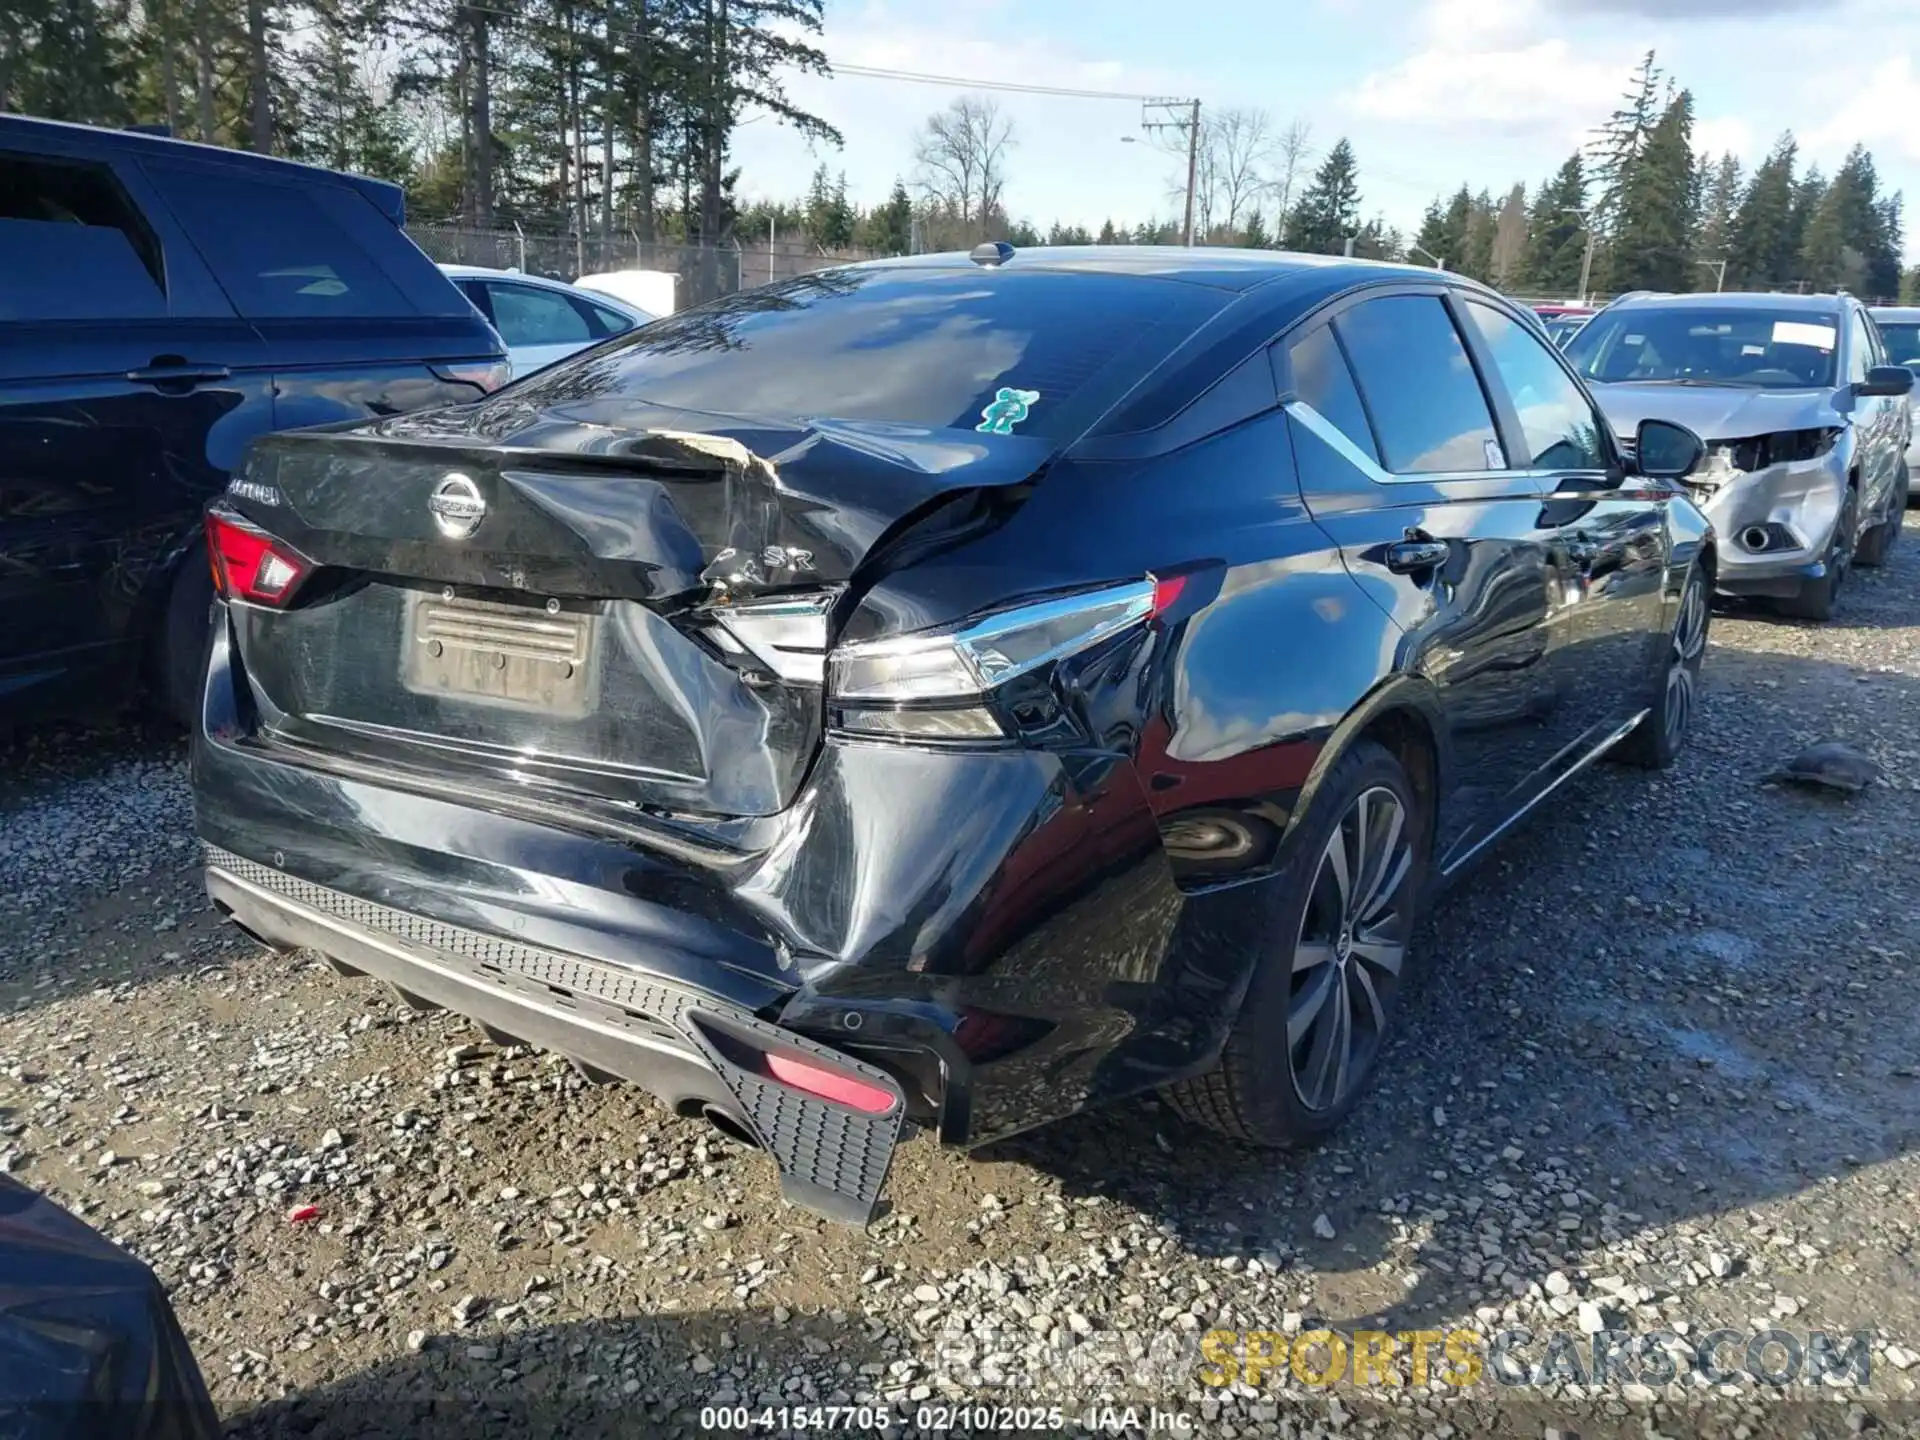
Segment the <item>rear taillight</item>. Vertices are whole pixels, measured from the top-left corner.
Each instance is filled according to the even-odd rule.
[[[222,598],[271,607],[285,606],[311,568],[310,562],[256,526],[232,512],[217,507],[206,512],[205,528],[215,590]]]
[[[959,626],[846,645],[835,649],[828,658],[828,694],[839,729],[877,737],[947,740],[997,739],[1007,732],[986,697],[996,688],[1084,650],[1166,612],[1179,599],[1185,579],[1176,577],[1157,581],[1152,578],[1039,601],[990,614]]]
[[[504,386],[511,377],[511,365],[506,359],[486,361],[472,361],[437,363],[430,366],[433,373],[443,380],[475,386],[484,393],[490,393]]]

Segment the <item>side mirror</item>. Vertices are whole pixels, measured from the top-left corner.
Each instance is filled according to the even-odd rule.
[[[1873,366],[1864,381],[1855,383],[1852,387],[1856,395],[1863,397],[1905,397],[1912,391],[1914,383],[1914,373],[1903,365]]]
[[[1706,444],[1690,429],[1672,421],[1650,418],[1640,422],[1636,436],[1636,473],[1652,478],[1681,479],[1706,458]]]

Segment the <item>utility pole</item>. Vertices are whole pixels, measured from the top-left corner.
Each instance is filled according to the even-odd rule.
[[[1409,253],[1415,253],[1425,255],[1434,262],[1436,270],[1445,272],[1446,264],[1444,257],[1436,255],[1414,242],[1409,242],[1408,247]]]
[[[1703,259],[1696,261],[1697,264],[1716,268],[1716,293],[1722,292],[1724,288],[1724,277],[1728,261],[1723,258],[1718,260],[1707,260]]]
[[[1588,294],[1596,237],[1594,229],[1590,221],[1591,211],[1567,209],[1561,213],[1575,216],[1581,223],[1586,232],[1586,242],[1579,291],[1578,303],[1582,306],[1588,305]]]
[[[1143,100],[1141,129],[1150,135],[1184,131],[1187,145],[1187,169],[1183,242],[1188,247],[1195,245],[1195,200],[1200,129],[1201,103],[1199,99],[1168,99]]]

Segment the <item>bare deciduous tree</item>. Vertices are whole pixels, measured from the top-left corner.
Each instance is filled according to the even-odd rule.
[[[1516,184],[1508,194],[1497,216],[1491,254],[1493,284],[1504,286],[1511,282],[1518,273],[1526,248],[1528,236],[1528,214],[1524,184]]]
[[[1199,144],[1194,159],[1194,214],[1196,233],[1206,239],[1233,243],[1252,214],[1272,203],[1277,209],[1276,229],[1284,226],[1300,177],[1312,155],[1309,125],[1299,120],[1279,128],[1268,110],[1237,106],[1201,111]],[[1185,127],[1171,126],[1158,132],[1153,143],[1177,162],[1177,171],[1169,178],[1168,197],[1177,208],[1185,205],[1188,138]]]
[[[1276,207],[1275,234],[1283,234],[1297,193],[1299,178],[1313,158],[1311,125],[1307,121],[1296,120],[1289,123],[1272,144],[1273,195]]]
[[[1205,181],[1198,186],[1197,207],[1206,230],[1211,231],[1216,222],[1236,231],[1244,217],[1263,202],[1274,188],[1272,163],[1276,138],[1272,117],[1263,108],[1229,107],[1203,113],[1200,166]]]
[[[1016,146],[1013,123],[990,98],[968,94],[928,118],[914,144],[919,184],[928,201],[951,209],[966,222],[985,228],[998,209],[1005,183],[1007,152]]]

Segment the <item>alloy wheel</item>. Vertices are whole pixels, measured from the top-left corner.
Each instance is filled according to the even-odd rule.
[[[1388,1010],[1400,982],[1413,916],[1414,828],[1402,799],[1388,787],[1374,785],[1355,798],[1329,838],[1316,866],[1293,956],[1287,1039],[1292,1078],[1300,1102],[1311,1111],[1330,1110],[1352,1094],[1367,1074],[1385,1034]]]
[[[1676,749],[1688,730],[1696,704],[1699,672],[1706,644],[1708,624],[1708,605],[1705,586],[1696,572],[1688,581],[1673,630],[1666,684],[1664,723],[1669,750]]]

